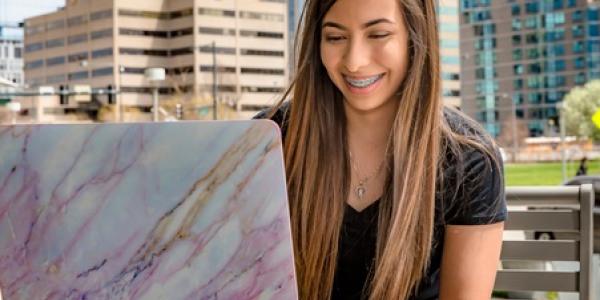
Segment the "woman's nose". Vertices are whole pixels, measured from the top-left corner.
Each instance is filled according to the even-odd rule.
[[[349,72],[354,73],[358,72],[361,68],[365,67],[369,64],[370,56],[368,45],[365,45],[365,43],[359,40],[355,40],[350,42],[347,47],[343,58],[345,67]]]

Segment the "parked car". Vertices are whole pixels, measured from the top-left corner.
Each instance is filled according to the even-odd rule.
[[[594,191],[594,197],[593,220],[593,231],[594,239],[593,243],[594,253],[600,253],[600,176],[575,176],[562,185],[571,185],[592,184]],[[559,239],[570,233],[556,232],[535,232],[534,235],[535,239],[543,240],[554,239]]]

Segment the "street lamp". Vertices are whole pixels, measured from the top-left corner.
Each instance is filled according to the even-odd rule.
[[[11,124],[16,124],[17,122],[17,115],[21,110],[21,103],[17,102],[10,102],[6,104],[6,106],[11,113]]]
[[[164,81],[166,77],[166,72],[164,68],[148,68],[145,72],[145,76],[153,85],[153,121],[158,123],[159,119],[159,104],[158,100],[159,84],[160,81]]]

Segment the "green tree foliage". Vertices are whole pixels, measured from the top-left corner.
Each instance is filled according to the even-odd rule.
[[[583,86],[573,88],[564,98],[565,126],[568,135],[574,135],[580,137],[587,137],[591,138],[595,141],[600,141],[600,129],[598,129],[592,121],[592,116],[600,107],[600,80],[595,80],[589,82]]]

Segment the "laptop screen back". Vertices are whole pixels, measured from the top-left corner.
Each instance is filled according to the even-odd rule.
[[[297,299],[286,187],[279,130],[271,121],[232,121],[228,122],[181,122],[175,123],[0,126],[0,289],[5,300],[20,299]]]

